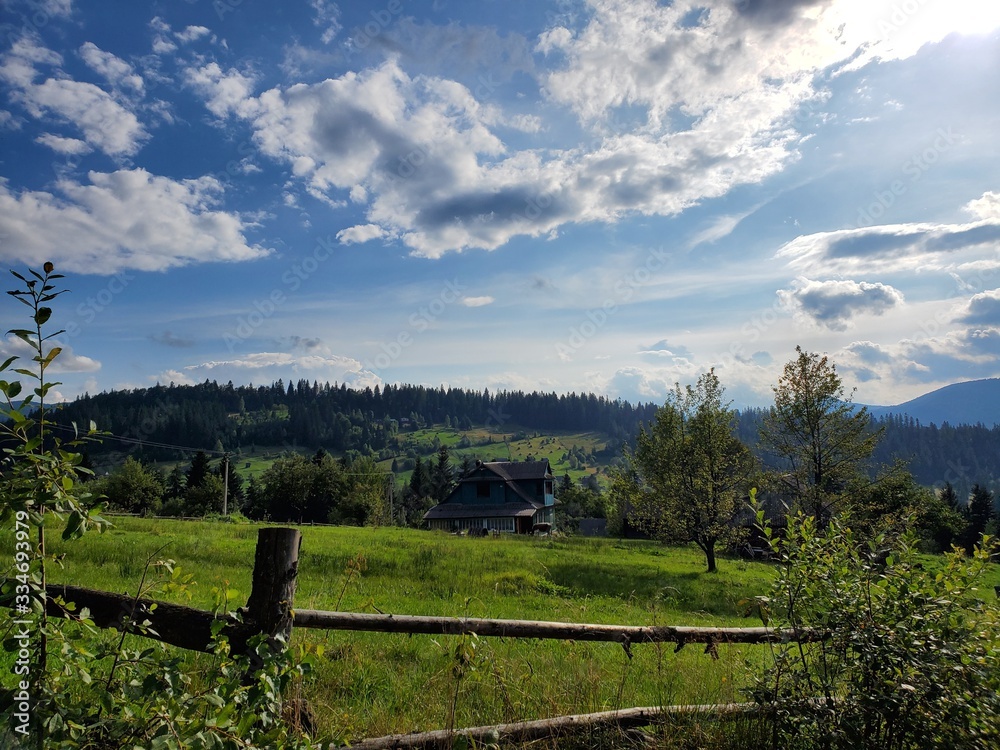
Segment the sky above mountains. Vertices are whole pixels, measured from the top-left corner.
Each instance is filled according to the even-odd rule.
[[[764,405],[795,345],[829,355],[858,401],[894,405],[951,382],[1000,376],[1000,7],[994,0],[634,0],[478,1],[179,0],[175,2],[0,0],[0,259],[16,271],[53,261],[72,291],[57,301],[62,396],[157,383],[327,381],[361,387],[394,381],[471,388],[596,392],[636,401],[661,401],[674,382],[689,383],[713,366],[736,405]],[[4,329],[23,326],[20,304],[2,301]],[[19,340],[7,336],[0,353],[23,354]]]

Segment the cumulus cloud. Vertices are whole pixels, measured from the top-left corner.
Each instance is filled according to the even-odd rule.
[[[206,27],[198,25],[189,25],[183,30],[176,33],[176,37],[181,41],[187,43],[198,39],[210,34],[210,30]]]
[[[339,231],[336,236],[337,240],[343,244],[347,244],[362,243],[377,239],[381,239],[387,237],[387,232],[379,226],[375,224],[367,224],[363,225],[358,225]]]
[[[101,369],[101,365],[98,361],[86,356],[76,354],[68,343],[51,341],[44,347],[47,353],[51,348],[52,343],[63,349],[53,362],[49,371],[54,374],[65,373],[95,372]],[[16,367],[25,367],[36,354],[33,348],[19,338],[11,335],[0,341],[0,359],[5,360],[13,355],[21,358],[22,362],[12,365]]]
[[[539,78],[549,103],[574,111],[593,137],[584,145],[514,150],[500,138],[498,128],[510,125],[531,133],[545,130],[538,117],[506,112],[491,102],[493,88],[405,71],[399,61],[426,39],[425,28],[404,19],[376,42],[393,46],[395,57],[379,67],[348,73],[340,78],[270,90],[227,107],[250,120],[262,152],[286,165],[315,198],[339,193],[367,197],[367,222],[400,239],[416,255],[431,257],[466,248],[496,249],[515,236],[547,236],[568,222],[615,222],[630,214],[673,215],[708,198],[722,196],[737,185],[758,182],[781,170],[795,155],[799,137],[790,123],[799,106],[816,95],[811,78],[819,71],[849,58],[856,50],[837,41],[839,19],[826,15],[827,3],[786,5],[767,1],[735,8],[731,3],[680,1],[667,5],[649,0],[592,0],[589,16],[579,28],[552,27],[539,37],[536,50],[550,58],[550,72]],[[483,28],[480,40],[512,69],[536,70],[521,41]],[[473,30],[449,26],[434,28],[435,51],[450,58],[469,53]],[[437,58],[427,51],[411,53],[414,67]],[[641,114],[619,118],[621,108],[633,108]],[[689,17],[702,9],[696,24]],[[316,3],[318,15],[328,5]]]
[[[12,99],[22,106],[32,117],[42,120],[51,118],[78,128],[87,144],[111,156],[128,156],[137,152],[149,135],[136,116],[110,94],[94,84],[73,80],[67,77],[52,77],[36,82],[42,75],[37,65],[60,65],[61,58],[26,36],[17,41],[0,60],[0,76],[12,86]],[[117,58],[102,52],[94,46],[85,45],[80,52],[86,60],[99,68],[101,72],[134,86],[141,79],[124,76],[118,64],[126,65]]]
[[[958,318],[959,322],[975,325],[983,325],[1000,327],[1000,289],[994,289],[973,296],[968,302]]]
[[[204,97],[207,108],[215,115],[221,119],[237,112],[242,103],[246,101],[252,91],[254,83],[253,77],[233,69],[224,72],[217,63],[213,62],[198,68],[188,68],[185,72],[185,77],[189,85]]]
[[[666,396],[673,388],[675,381],[658,374],[636,367],[625,367],[618,370],[604,383],[604,389],[612,398],[620,398],[634,403],[647,402],[661,403],[665,400]]]
[[[36,142],[46,146],[56,152],[69,155],[79,155],[90,153],[93,149],[86,142],[79,139],[65,137],[49,133],[44,133],[35,138]]]
[[[79,50],[81,57],[90,68],[101,75],[113,86],[117,88],[129,88],[140,95],[144,89],[144,82],[141,76],[136,74],[131,64],[111,53],[102,50],[91,42],[86,42]]]
[[[972,200],[965,206],[965,210],[972,214],[978,219],[985,221],[1000,223],[1000,193],[989,191],[983,194],[979,199]]]
[[[124,269],[156,271],[200,262],[249,260],[267,255],[268,250],[248,243],[243,234],[246,227],[239,215],[215,209],[223,187],[212,177],[177,181],[136,169],[106,173],[90,172],[88,185],[62,179],[56,193],[33,191],[13,192],[6,183],[0,183],[0,235],[6,236],[0,254],[4,261],[34,265],[50,260],[64,270],[81,273],[111,274]]]
[[[480,296],[468,297],[469,296],[461,298],[461,304],[467,307],[479,307],[492,304],[495,300],[495,298],[491,296]]]
[[[787,308],[804,315],[818,324],[835,331],[846,331],[854,317],[861,315],[881,315],[894,308],[902,305],[904,301],[903,294],[892,286],[881,283],[858,282],[850,280],[838,280],[818,281],[800,277],[790,288],[776,292]]]

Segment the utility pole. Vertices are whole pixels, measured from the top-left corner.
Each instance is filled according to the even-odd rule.
[[[224,465],[224,475],[223,498],[223,515],[224,517],[228,515],[228,487],[229,465],[229,453],[226,452],[223,457]]]

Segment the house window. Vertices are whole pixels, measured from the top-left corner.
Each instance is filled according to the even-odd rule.
[[[477,482],[476,487],[476,494],[477,498],[484,498],[488,499],[490,496],[490,486],[489,482]]]
[[[550,480],[546,480],[544,484],[544,488],[545,494],[553,494],[553,482]]]

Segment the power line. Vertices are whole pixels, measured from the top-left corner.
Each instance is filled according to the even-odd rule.
[[[217,451],[213,449],[197,448],[186,446],[180,446],[160,442],[122,436],[107,432],[101,431],[101,438],[109,438],[120,442],[153,447],[178,450],[193,453],[203,452],[212,454],[216,456],[225,456],[229,451]],[[56,424],[50,424],[48,428],[61,430],[79,435],[79,431],[72,428]]]

